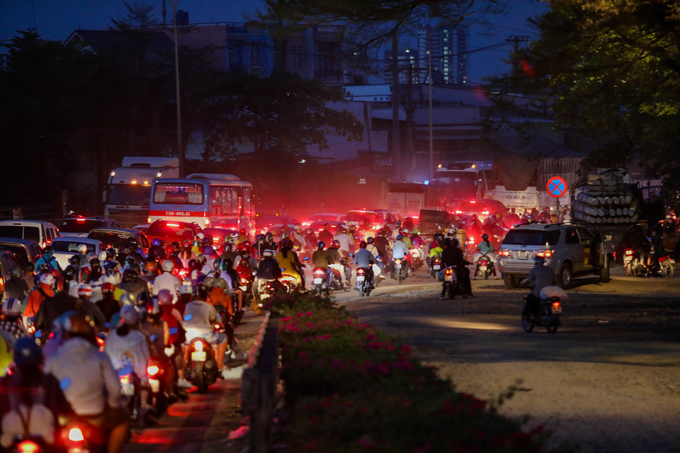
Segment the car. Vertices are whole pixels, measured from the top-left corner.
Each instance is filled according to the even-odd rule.
[[[212,244],[217,245],[222,245],[227,237],[237,230],[228,229],[220,228],[204,228],[203,231],[204,235],[208,235],[212,237],[213,241]]]
[[[119,228],[120,226],[115,220],[107,218],[97,217],[89,217],[78,216],[74,217],[68,217],[63,219],[59,229],[62,236],[87,237],[90,231],[96,228],[106,228],[108,227]]]
[[[366,210],[363,209],[359,210],[350,210],[347,215],[345,223],[349,226],[353,226],[362,227],[368,222],[373,229],[379,229],[383,224],[383,217],[372,210]]]
[[[4,301],[6,297],[5,288],[5,283],[11,278],[10,271],[13,267],[20,267],[20,266],[13,253],[9,251],[0,251],[0,300]]]
[[[157,220],[151,224],[147,232],[147,238],[150,244],[155,239],[159,239],[164,246],[173,242],[177,242],[181,243],[183,239],[187,239],[192,240],[197,234],[202,232],[201,226],[194,222],[185,222],[169,220]]]
[[[334,234],[339,226],[346,224],[342,221],[325,220],[323,221],[316,221],[311,224],[305,228],[311,228],[316,235],[324,229],[324,226],[327,222],[330,226],[330,231]]]
[[[39,245],[36,241],[23,239],[9,238],[0,238],[0,251],[8,251],[12,252],[22,268],[30,262],[35,264],[41,255],[42,251]]]
[[[4,237],[31,240],[35,241],[43,248],[50,244],[55,238],[60,236],[60,232],[55,225],[49,222],[37,220],[31,220],[18,219],[14,220],[6,220],[0,221],[0,237]]]
[[[118,251],[124,245],[129,244],[131,240],[135,240],[146,256],[150,245],[145,233],[133,229],[117,228],[109,227],[107,228],[97,228],[90,231],[87,237],[91,239],[95,239],[104,243],[107,248],[109,244]]]
[[[344,221],[347,216],[346,214],[336,213],[318,213],[312,215],[303,222],[302,225],[304,228],[310,226],[313,222],[322,221]]]
[[[87,245],[87,253],[97,256],[105,249],[103,243],[96,239],[73,237],[59,237],[54,240],[51,245],[54,252],[54,256],[62,270],[69,266],[69,259],[73,256],[79,253],[78,249],[81,244]]]
[[[556,223],[558,224],[543,224],[525,225],[510,229],[501,243],[499,254],[498,269],[500,270],[507,288],[518,288],[521,279],[527,277],[534,264],[535,256],[544,256],[546,263],[554,272],[557,285],[565,288],[569,286],[573,277],[595,274],[600,276],[603,281],[608,281],[608,263],[613,263],[613,248],[611,242],[601,240],[598,235],[581,226]]]
[[[387,223],[388,225],[392,226],[398,221],[403,221],[402,216],[392,211],[384,209],[374,209],[376,214],[381,217],[383,224]]]
[[[277,224],[281,225],[285,224],[292,228],[296,224],[301,224],[298,219],[290,216],[259,216],[259,214],[256,218],[256,231],[259,233],[264,234],[269,231],[272,226]]]
[[[150,225],[148,224],[139,224],[141,225],[137,225],[132,228],[133,229],[146,233],[148,230]]]

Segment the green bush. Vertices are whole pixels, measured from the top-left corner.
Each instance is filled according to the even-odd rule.
[[[544,451],[545,434],[538,428],[528,433],[522,432],[520,424],[502,417],[485,402],[467,394],[456,392],[449,382],[439,378],[433,368],[425,366],[413,357],[408,345],[399,343],[385,333],[359,321],[332,303],[329,296],[321,297],[306,293],[295,293],[288,295],[277,295],[269,302],[272,313],[282,315],[279,325],[279,340],[282,362],[280,375],[285,384],[287,402],[290,412],[288,431],[292,451],[327,452],[535,452]]]

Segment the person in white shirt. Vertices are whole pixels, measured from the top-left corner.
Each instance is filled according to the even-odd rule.
[[[338,229],[338,234],[335,235],[334,239],[340,242],[340,249],[347,255],[349,255],[351,246],[354,245],[354,241],[352,237],[347,234],[347,230],[343,227]]]
[[[399,259],[405,260],[409,252],[408,246],[403,242],[403,235],[398,235],[395,240],[392,246],[392,260],[390,263],[390,270],[391,276],[393,279],[395,275],[394,264],[394,260]]]
[[[179,278],[173,275],[172,272],[174,268],[173,262],[169,260],[163,260],[162,267],[163,273],[157,277],[155,279],[153,283],[153,295],[157,296],[160,291],[167,288],[174,296],[173,303],[176,303],[179,290],[182,284]]]

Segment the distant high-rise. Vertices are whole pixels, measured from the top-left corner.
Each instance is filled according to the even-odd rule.
[[[431,32],[432,69],[434,82],[453,84],[466,84],[469,72],[467,56],[469,37],[469,26],[461,24],[455,25],[441,24],[434,28],[429,25],[418,28],[418,49],[422,59],[421,66],[427,68],[429,45],[428,39]]]
[[[419,52],[414,49],[407,48],[398,52],[399,76],[399,84],[407,84],[409,79],[409,75],[410,73],[412,83],[419,83],[419,68],[422,67],[422,63],[419,59]],[[392,50],[388,50],[384,52],[383,69],[384,83],[390,85],[392,84]]]

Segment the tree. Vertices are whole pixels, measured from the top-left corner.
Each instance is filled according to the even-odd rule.
[[[606,166],[624,167],[634,161],[644,166],[649,177],[663,177],[665,186],[677,194],[680,190],[680,153],[677,145],[680,141],[680,130],[677,126],[680,115],[680,37],[678,33],[679,4],[660,0],[642,2],[623,0],[552,0],[549,12],[530,21],[541,34],[540,38],[514,55],[520,63],[517,70],[493,82],[512,91],[549,96],[553,99],[553,111],[559,127],[574,128],[584,135],[598,137],[599,145],[584,163],[587,168]]]
[[[316,80],[305,80],[296,74],[278,72],[267,78],[260,78],[250,75],[224,75],[213,96],[206,100],[201,109],[206,126],[206,145],[203,160],[216,160],[226,157],[235,158],[237,145],[247,141],[253,144],[254,156],[263,168],[269,167],[274,170],[293,160],[308,159],[307,146],[318,146],[322,149],[327,149],[327,133],[333,133],[351,140],[360,140],[362,135],[362,125],[351,113],[334,109],[328,106],[329,103],[343,101],[342,92],[331,88]]]

